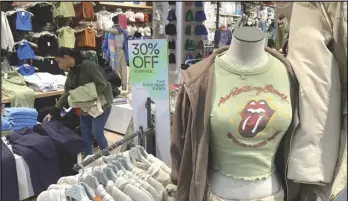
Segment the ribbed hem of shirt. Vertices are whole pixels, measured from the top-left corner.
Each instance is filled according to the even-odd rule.
[[[273,65],[273,57],[268,53],[266,53],[268,57],[268,60],[266,64],[260,67],[246,67],[240,66],[236,64],[228,63],[222,59],[221,60],[221,55],[225,54],[224,53],[215,57],[215,64],[229,72],[240,75],[255,75],[259,74],[264,73],[271,69]]]

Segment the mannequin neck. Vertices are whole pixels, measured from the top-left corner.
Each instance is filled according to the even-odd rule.
[[[267,63],[268,59],[267,53],[266,53],[264,49],[265,47],[265,40],[261,40],[256,42],[244,41],[242,41],[238,39],[234,36],[232,34],[232,42],[229,48],[226,53],[221,56],[221,60],[222,58],[226,63],[236,64],[243,67],[248,68],[260,67]]]

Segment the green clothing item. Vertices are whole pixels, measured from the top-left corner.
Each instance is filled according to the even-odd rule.
[[[76,39],[75,35],[76,31],[73,29],[67,26],[66,26],[57,30],[58,37],[58,41],[59,47],[75,48],[75,43]]]
[[[195,41],[188,39],[187,39],[185,43],[185,50],[190,51],[195,51],[196,47],[195,46]]]
[[[85,56],[88,60],[92,61],[97,64],[99,64],[97,54],[95,51],[87,51],[86,53],[85,51]]]
[[[71,90],[69,92],[68,101],[69,105],[73,108],[81,108],[81,110],[85,113],[86,113],[95,118],[103,114],[102,106],[106,104],[107,102],[105,99],[104,95],[102,94],[98,96],[95,84],[92,82],[82,86],[75,88],[77,89]]]
[[[62,16],[66,18],[73,17],[75,17],[75,11],[73,6],[73,2],[58,2],[54,4],[53,17]]]
[[[282,62],[269,55],[269,60],[265,65],[259,68],[243,68],[226,62],[220,58],[216,56],[215,65],[215,74],[213,90],[213,105],[210,117],[211,131],[210,142],[211,157],[213,168],[218,170],[227,176],[237,179],[254,180],[269,177],[272,173],[272,169],[276,152],[282,138],[289,127],[292,119],[292,107],[290,97],[290,83],[286,67]],[[242,79],[242,71],[246,79]]]
[[[188,22],[190,22],[194,21],[194,18],[192,10],[188,10],[186,14],[185,20]]]
[[[73,90],[70,90],[69,93],[70,94],[68,98],[69,106],[73,107],[74,108],[80,107],[84,107],[92,105],[98,100],[101,102],[101,105],[105,105],[107,102],[104,97],[104,95],[98,95],[97,93],[95,84],[92,82],[87,84],[86,84],[77,88]]]
[[[33,89],[27,87],[23,77],[16,71],[11,71],[13,72],[8,72],[3,74],[2,79],[2,94],[10,98],[11,103],[11,107],[27,107],[32,108],[34,107],[35,93]]]
[[[105,109],[111,106],[113,99],[111,84],[107,80],[106,74],[102,68],[98,65],[91,61],[87,60],[83,60],[80,64],[70,69],[69,70],[65,84],[64,94],[60,97],[56,105],[57,108],[60,109],[64,107],[68,108],[69,106],[68,99],[70,91],[76,89],[76,88],[87,84],[92,82],[95,84],[98,97],[104,95],[105,100],[106,104],[102,104],[102,109]]]

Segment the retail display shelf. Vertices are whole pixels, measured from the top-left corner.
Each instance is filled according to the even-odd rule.
[[[37,91],[35,92],[35,96],[36,100],[38,98],[42,98],[56,96],[61,95],[65,92],[64,91],[63,89],[58,89],[57,91],[41,92]],[[6,97],[3,97],[1,102],[2,104],[11,103],[10,98]]]
[[[139,5],[128,3],[130,2],[126,3],[110,2],[99,2],[99,4],[104,5],[116,6],[120,7],[129,8],[147,9],[152,9],[152,6],[143,5]]]
[[[231,14],[225,13],[219,13],[220,16],[224,16],[237,17],[243,17],[240,15]]]

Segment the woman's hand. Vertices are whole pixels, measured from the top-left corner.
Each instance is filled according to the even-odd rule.
[[[47,114],[44,119],[44,121],[51,121],[52,117],[52,115],[51,114]]]

